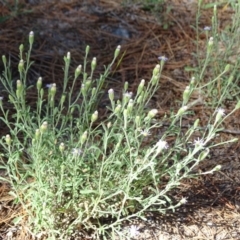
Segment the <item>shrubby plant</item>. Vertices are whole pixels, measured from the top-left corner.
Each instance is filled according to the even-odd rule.
[[[19,78],[16,83],[12,80],[10,66],[4,55],[2,59],[4,67],[1,81],[8,96],[0,99],[1,120],[5,125],[9,133],[1,138],[1,168],[7,171],[8,177],[0,180],[8,181],[12,188],[11,193],[15,198],[15,202],[21,204],[27,215],[17,218],[14,222],[28,221],[26,227],[31,234],[36,237],[44,236],[49,239],[65,239],[77,237],[78,233],[91,232],[97,238],[103,236],[112,238],[119,236],[126,239],[131,237],[138,232],[138,227],[133,225],[128,232],[122,231],[122,223],[127,220],[131,222],[136,216],[145,220],[145,212],[157,212],[164,213],[168,210],[173,210],[186,202],[185,198],[174,202],[169,196],[170,191],[178,186],[182,179],[196,176],[194,169],[206,158],[213,147],[228,142],[219,142],[214,145],[213,139],[217,137],[223,121],[240,107],[240,101],[228,115],[219,105],[209,119],[207,128],[200,127],[200,120],[196,119],[187,129],[183,126],[182,121],[185,116],[192,114],[191,107],[198,102],[204,103],[201,96],[196,100],[191,99],[193,92],[200,89],[204,91],[206,86],[200,82],[197,74],[193,77],[183,93],[182,104],[177,111],[163,118],[158,118],[158,109],[147,109],[148,103],[159,87],[159,81],[166,57],[160,57],[160,61],[153,70],[150,81],[141,80],[135,92],[129,92],[127,81],[122,90],[122,99],[116,99],[114,88],[107,91],[109,102],[105,117],[100,116],[98,104],[104,90],[104,84],[112,66],[120,53],[120,45],[116,48],[112,61],[98,80],[93,77],[97,62],[96,58],[92,59],[90,73],[86,72],[89,47],[87,46],[83,65],[77,66],[73,78],[69,77],[69,69],[71,62],[71,54],[67,53],[64,59],[65,64],[64,69],[63,86],[59,87],[57,83],[52,83],[45,88],[41,76],[36,81],[35,86],[27,86],[28,72],[32,64],[30,59],[34,37],[33,31],[29,35],[29,49],[25,57],[23,45],[20,45]],[[35,104],[28,104],[27,97],[29,91],[35,91],[37,96]],[[222,72],[222,77],[229,72],[230,68],[228,64]],[[220,169],[219,165],[205,173],[211,173]],[[223,92],[222,102],[230,83]],[[8,102],[11,106],[11,111],[6,107]],[[77,88],[79,80],[82,87]]]

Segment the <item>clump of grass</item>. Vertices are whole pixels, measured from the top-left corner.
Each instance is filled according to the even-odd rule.
[[[193,171],[208,155],[212,147],[226,142],[214,144],[212,140],[216,137],[223,121],[240,107],[240,103],[226,116],[222,108],[217,109],[210,119],[206,130],[201,129],[197,118],[186,131],[182,123],[184,117],[192,113],[191,108],[195,103],[202,100],[191,101],[191,95],[198,88],[200,83],[193,77],[183,93],[183,100],[179,110],[162,119],[158,119],[158,109],[146,109],[147,104],[159,87],[159,81],[166,58],[162,58],[153,70],[150,81],[141,80],[137,89],[134,93],[128,91],[128,83],[124,83],[123,94],[121,100],[116,100],[114,88],[108,90],[109,105],[108,110],[109,115],[102,120],[98,115],[98,102],[103,90],[104,83],[111,69],[120,52],[120,45],[116,48],[112,61],[98,80],[92,78],[97,64],[96,58],[92,59],[90,73],[86,72],[89,47],[87,46],[83,65],[77,66],[71,81],[68,73],[71,62],[71,54],[67,53],[64,59],[65,64],[64,69],[63,86],[61,90],[56,83],[49,84],[47,92],[42,85],[42,78],[37,79],[35,86],[27,87],[27,76],[32,63],[30,59],[34,36],[32,31],[29,36],[29,49],[25,57],[23,45],[20,45],[19,78],[15,84],[12,80],[10,68],[5,56],[2,57],[4,71],[1,80],[9,97],[0,99],[1,119],[10,133],[0,139],[2,149],[1,160],[1,167],[7,171],[8,177],[2,180],[9,182],[12,188],[11,194],[15,196],[15,202],[21,204],[27,214],[28,223],[25,227],[36,237],[43,236],[53,239],[66,239],[72,237],[77,237],[77,233],[92,232],[96,238],[110,234],[112,239],[116,235],[127,238],[134,231],[128,232],[121,231],[121,226],[124,221],[130,221],[136,217],[145,218],[145,213],[151,211],[164,213],[169,209],[173,210],[186,202],[185,197],[175,204],[169,196],[169,192],[180,184],[182,179],[196,176]],[[26,98],[29,90],[36,92],[37,97],[35,106],[27,104]],[[15,112],[8,111],[5,106],[7,100]],[[219,170],[221,166],[217,166],[206,173],[210,173]],[[77,81],[81,81],[81,88],[77,89]],[[163,127],[163,123],[168,122],[168,127]],[[20,222],[25,216],[16,219]]]

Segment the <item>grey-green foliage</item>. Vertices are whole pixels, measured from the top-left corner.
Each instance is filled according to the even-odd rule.
[[[169,197],[169,192],[180,184],[182,179],[196,176],[193,171],[208,155],[214,145],[210,142],[216,137],[222,121],[239,107],[239,103],[226,117],[223,109],[218,109],[210,119],[207,128],[202,132],[198,118],[186,129],[182,122],[185,117],[192,114],[191,107],[202,100],[191,101],[191,96],[200,83],[193,78],[183,94],[183,102],[177,111],[161,119],[157,119],[158,109],[146,109],[147,104],[159,87],[159,81],[166,57],[160,61],[153,70],[150,81],[141,80],[135,93],[129,92],[127,81],[124,85],[122,98],[116,99],[114,89],[109,89],[108,93],[109,101],[107,117],[99,119],[98,102],[106,79],[112,66],[120,52],[120,46],[116,48],[113,60],[97,80],[92,77],[96,67],[96,59],[92,58],[90,74],[86,71],[89,46],[86,47],[86,53],[83,65],[77,66],[73,78],[69,77],[69,69],[71,62],[70,52],[64,58],[65,63],[62,89],[55,83],[50,84],[47,93],[40,78],[36,80],[36,86],[32,86],[30,90],[36,92],[36,104],[30,106],[27,101],[28,93],[27,80],[28,72],[32,64],[30,60],[34,36],[32,31],[29,36],[29,49],[25,58],[23,45],[20,45],[19,78],[15,87],[12,81],[9,66],[5,56],[1,57],[5,67],[1,80],[9,97],[0,99],[0,107],[2,114],[0,118],[10,133],[2,137],[0,143],[2,148],[1,167],[7,171],[8,177],[2,180],[9,182],[12,188],[11,194],[15,196],[15,201],[21,203],[28,215],[28,227],[34,236],[44,235],[52,239],[65,239],[70,236],[74,236],[78,229],[85,231],[93,231],[96,236],[105,235],[111,231],[112,236],[117,235],[126,237],[130,234],[121,232],[121,224],[126,220],[131,221],[135,216],[144,219],[144,214],[148,211],[164,213],[168,210],[173,210],[186,202],[185,198],[174,201]],[[7,100],[14,111],[10,111],[5,107]],[[219,170],[218,166],[207,173]],[[104,223],[104,219],[111,219],[109,223]],[[227,66],[222,75],[229,71]],[[76,89],[80,82],[81,88]]]

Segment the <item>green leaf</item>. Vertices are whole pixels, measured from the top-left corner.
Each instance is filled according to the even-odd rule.
[[[81,190],[80,193],[84,195],[95,193],[99,193],[97,191],[89,189],[83,189],[85,190]]]

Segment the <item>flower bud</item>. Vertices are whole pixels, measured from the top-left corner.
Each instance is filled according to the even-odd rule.
[[[51,85],[50,92],[51,97],[54,97],[56,93],[56,83],[54,83]]]
[[[124,90],[127,91],[129,84],[127,81],[124,83]]]
[[[47,121],[44,121],[40,127],[40,131],[43,133],[44,131],[45,133],[48,127],[48,125]]]
[[[109,89],[108,92],[109,97],[110,101],[114,101],[114,90],[113,89]]]
[[[44,90],[43,87],[40,91],[40,95],[41,99],[43,98],[44,94]]]
[[[151,83],[154,87],[154,85],[158,84],[158,83],[160,76],[160,72],[159,74],[153,75],[151,79]]]
[[[86,55],[88,55],[90,49],[89,45],[87,45],[85,51]]]
[[[75,109],[75,107],[71,107],[70,111],[70,115],[72,115],[74,113]]]
[[[10,103],[14,103],[15,102],[14,98],[10,95],[8,95],[8,96]]]
[[[62,106],[65,101],[66,99],[66,94],[63,94],[61,97],[60,103],[61,103]]]
[[[69,52],[67,52],[67,60],[70,61],[71,57],[71,53]]]
[[[97,62],[96,61],[96,57],[94,57],[91,63],[91,71],[93,72],[95,70]]]
[[[19,48],[20,53],[21,57],[24,50],[24,45],[22,43],[19,47]]]
[[[40,135],[40,130],[38,129],[36,129],[35,134],[35,139],[39,139]]]
[[[121,47],[122,46],[118,45],[114,53],[114,58],[117,58],[120,52]]]
[[[199,123],[200,120],[198,119],[196,119],[194,123],[193,128],[196,129],[198,127]]]
[[[228,63],[225,67],[224,72],[228,72],[231,68],[231,65],[229,64]]]
[[[220,107],[217,111],[217,112],[214,125],[220,121],[225,114],[225,112],[224,114],[225,110],[221,108]]]
[[[6,66],[7,60],[6,61],[6,56],[4,55],[2,55],[2,61],[4,65],[5,66]]]
[[[60,143],[59,148],[60,152],[63,153],[65,149],[65,145],[62,141],[62,143]]]
[[[176,116],[182,116],[183,114],[184,113],[185,113],[188,108],[187,106],[185,106],[181,107],[178,111],[178,112]]]
[[[127,92],[125,93],[124,94],[123,98],[124,106],[127,102],[128,103],[131,98],[133,94],[132,92]]]
[[[150,110],[147,116],[147,117],[151,119],[155,117],[158,112],[158,110],[157,109],[153,109],[151,110]]]
[[[17,80],[17,90],[22,90],[23,86],[21,81],[19,80]]]
[[[143,89],[145,84],[145,80],[143,79],[142,79],[138,87],[137,94],[138,96],[142,91]]]
[[[234,76],[232,74],[228,79],[228,84],[231,84],[234,78]]]
[[[34,41],[34,33],[32,30],[29,34],[29,44],[32,45]]]
[[[159,74],[160,72],[160,64],[157,64],[153,70],[153,76],[155,76]]]
[[[188,101],[190,96],[190,86],[186,86],[186,87],[183,94],[183,102],[184,106]]]
[[[192,89],[194,87],[196,80],[195,82],[195,77],[192,77],[190,81],[190,88]]]
[[[107,126],[108,129],[111,128],[112,124],[113,123],[109,122],[108,121]]]
[[[134,103],[133,105],[134,102],[133,99],[130,99],[128,105],[127,106],[127,110],[128,114],[131,114],[132,112],[133,107]]]
[[[85,87],[87,92],[90,87],[92,83],[93,82],[89,79],[85,82]]]
[[[83,143],[87,140],[87,136],[88,134],[86,130],[82,135],[80,139],[81,144],[85,144]]]
[[[21,59],[18,65],[18,70],[21,74],[23,72],[24,66],[24,61],[22,60]]]
[[[42,77],[39,77],[37,81],[37,88],[39,92],[42,87]]]
[[[217,11],[217,5],[215,3],[213,7],[213,12],[215,13],[213,13],[216,17]]]
[[[141,123],[140,121],[140,119],[141,121],[140,116],[136,116],[135,119],[135,123],[137,128],[139,128]]]
[[[12,140],[9,134],[8,133],[5,137],[6,144],[9,146],[11,145]]]
[[[143,94],[144,96],[143,91],[142,93],[137,99],[137,104],[141,104],[143,100]]]
[[[18,100],[22,95],[23,86],[20,80],[17,80],[17,86],[16,93]]]
[[[96,87],[92,88],[91,96],[94,96],[96,92],[96,88],[94,88]]]
[[[98,111],[96,111],[92,114],[91,121],[92,123],[96,121],[98,118]]]
[[[121,104],[118,104],[115,109],[114,112],[115,114],[119,113],[122,107]]]
[[[208,43],[207,51],[209,52],[213,49],[212,48],[214,41],[213,37],[210,37]]]
[[[215,166],[212,170],[212,172],[219,171],[221,170],[222,166],[220,165]]]
[[[200,161],[204,160],[208,155],[209,153],[209,148],[207,148],[199,154],[198,159]]]
[[[84,95],[86,95],[86,89],[84,84],[82,84],[81,87],[81,93]]]
[[[80,74],[82,69],[82,65],[80,65],[76,68],[75,73],[75,80]]]

